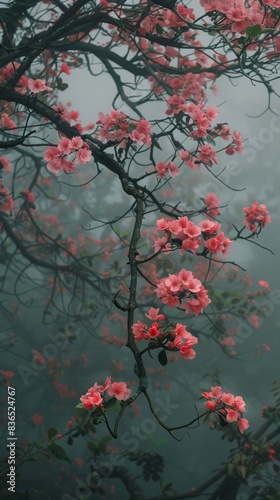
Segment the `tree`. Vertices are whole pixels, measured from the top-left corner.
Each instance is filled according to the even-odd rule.
[[[261,230],[272,221],[266,205],[258,200],[243,208],[243,226],[227,221],[226,208],[214,192],[205,193],[200,183],[201,196],[192,192],[193,174],[204,169],[223,189],[236,190],[220,178],[224,168],[231,174],[231,156],[243,153],[243,140],[241,134],[219,119],[219,108],[207,103],[208,92],[215,91],[218,77],[247,78],[254,84],[263,84],[267,90],[269,110],[277,77],[279,42],[278,29],[280,12],[277,0],[225,2],[201,0],[199,6],[175,1],[148,2],[106,1],[14,0],[0,9],[2,40],[0,57],[1,77],[1,149],[7,150],[0,158],[2,169],[0,223],[1,231],[1,287],[4,298],[1,307],[7,325],[2,342],[3,351],[23,357],[15,369],[26,395],[33,392],[40,372],[48,373],[45,389],[50,401],[64,397],[76,398],[75,420],[69,420],[69,430],[63,434],[53,427],[49,427],[47,444],[41,442],[25,443],[19,451],[20,465],[35,459],[50,463],[55,460],[70,460],[57,439],[68,435],[68,446],[81,434],[87,440],[102,427],[112,438],[119,439],[123,418],[142,398],[159,426],[177,440],[179,431],[198,425],[203,416],[211,428],[221,427],[224,436],[237,442],[237,450],[226,467],[196,491],[177,496],[170,486],[162,486],[159,498],[168,492],[168,498],[187,498],[198,495],[217,481],[221,480],[212,498],[233,497],[251,474],[259,474],[254,459],[263,467],[278,449],[277,430],[260,439],[269,427],[279,422],[279,400],[264,413],[269,423],[249,437],[239,436],[249,427],[243,398],[221,388],[218,372],[207,374],[213,384],[203,388],[206,409],[193,408],[193,414],[179,421],[168,411],[163,417],[149,387],[149,363],[164,367],[172,362],[191,364],[196,355],[196,345],[209,337],[229,357],[242,355],[238,348],[266,315],[266,310],[256,298],[268,297],[275,305],[278,299],[263,278],[255,290],[245,270],[227,255],[231,246],[241,240],[259,246],[272,253],[259,239]],[[107,113],[101,101],[99,115],[88,126],[62,95],[68,86],[64,79],[78,69],[81,76],[87,72],[96,80],[100,74],[108,76],[116,88],[112,108]],[[120,382],[111,376],[84,387],[82,397],[70,375],[73,366],[84,377],[82,366],[87,360],[82,348],[92,355],[102,339],[104,343],[123,347],[130,372],[129,378]],[[25,337],[33,353],[16,353],[15,338],[11,334],[11,316],[20,324],[20,315],[33,310],[42,314],[44,324],[57,330],[42,336],[35,349],[32,337]],[[120,476],[132,498],[142,497],[127,470],[116,464],[106,477]],[[106,435],[99,441],[90,441],[88,447],[96,460],[108,452],[108,439]],[[129,449],[127,458],[149,469],[151,457]],[[14,372],[7,365],[2,372],[4,383],[12,388]],[[103,494],[102,486],[91,483],[96,464],[85,487],[91,492]],[[156,459],[154,478],[161,479],[162,459]],[[253,488],[253,495],[273,495],[263,487],[260,492]],[[32,418],[35,426],[43,423],[39,413]],[[264,343],[255,353],[264,352],[270,348]],[[67,386],[62,378],[68,366]],[[94,88],[92,99],[101,100]],[[14,407],[13,397],[10,393],[11,415]],[[116,359],[115,368],[124,367]],[[219,157],[227,166],[220,167]],[[93,367],[88,360],[89,374]]]

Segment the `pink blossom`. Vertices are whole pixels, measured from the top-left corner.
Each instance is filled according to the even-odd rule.
[[[242,433],[246,430],[248,429],[249,425],[249,421],[245,418],[240,418],[238,422],[238,426],[240,433]]]
[[[271,222],[271,218],[269,213],[265,204],[261,204],[258,202],[254,202],[251,206],[242,208],[246,215],[245,214],[244,222],[247,228],[252,232],[256,232],[266,225]]]
[[[61,166],[61,159],[57,158],[51,159],[53,160],[48,161],[47,165],[46,165],[48,170],[52,173],[57,174],[62,171]]]
[[[256,315],[251,315],[251,322],[254,327],[254,328],[258,329],[260,325],[259,322],[259,317]]]
[[[165,319],[165,315],[163,314],[159,314],[159,308],[155,308],[151,307],[148,312],[148,315],[146,312],[145,316],[154,321],[161,321]]]
[[[76,154],[75,163],[78,163],[85,164],[91,160],[91,153],[90,149],[84,148],[80,148],[77,152]]]
[[[221,386],[212,386],[211,389],[211,393],[212,397],[216,398],[220,398],[222,394],[222,390]]]
[[[234,403],[234,397],[231,393],[227,392],[228,393],[222,393],[221,397],[220,397],[222,401],[228,405],[233,405]]]
[[[217,164],[218,163],[216,154],[212,146],[208,144],[205,144],[201,146],[200,145],[199,150],[200,152],[198,156],[198,160],[199,160],[205,164],[205,165],[212,166],[212,162],[213,163]]]
[[[111,383],[111,378],[112,377],[108,376],[105,381],[103,385],[98,386],[97,388],[100,392],[104,392],[110,387]]]
[[[166,175],[167,169],[167,165],[163,162],[159,162],[155,167],[158,173],[157,176],[159,178],[164,178]]]
[[[4,156],[0,156],[0,166],[1,164],[4,171],[8,171],[8,172],[12,171],[12,166],[9,160]]]
[[[261,287],[266,288],[270,288],[270,286],[268,282],[264,280],[259,280],[258,283]]]
[[[68,155],[71,151],[72,153],[72,145],[70,140],[66,137],[62,137],[57,147],[61,154],[65,154]]]
[[[127,388],[127,386],[125,382],[114,382],[108,390],[108,394],[113,397],[114,397],[118,400],[123,400],[123,401],[127,400],[130,396],[131,392],[131,390]]]
[[[45,151],[43,157],[46,161],[48,161],[59,158],[59,157],[61,153],[58,147],[53,146],[49,146]]]
[[[36,94],[43,91],[51,91],[54,90],[50,87],[46,86],[46,85],[43,80],[39,79],[35,79],[35,80],[30,78],[29,80],[28,78],[28,87],[31,92],[35,94]]]
[[[246,406],[244,401],[242,397],[240,396],[236,396],[234,399],[234,404],[233,402],[234,407],[237,411],[242,413],[245,412],[245,406]]]
[[[132,332],[134,336],[136,341],[141,341],[144,337],[144,333],[147,329],[147,325],[138,320],[138,322],[133,324],[132,327]]]
[[[156,338],[161,333],[159,329],[158,328],[159,326],[157,322],[153,322],[151,327],[149,328],[147,332],[150,338]]]
[[[220,201],[216,195],[212,192],[211,192],[207,194],[204,200],[205,204],[207,208],[207,215],[214,218],[219,215],[220,215],[221,212],[218,207],[220,203]]]
[[[214,410],[216,407],[216,402],[212,401],[208,401],[205,403],[205,407],[210,410]]]
[[[183,160],[188,160],[190,156],[190,153],[187,151],[182,149],[181,151],[180,149],[180,152],[179,157]]]
[[[167,164],[167,168],[169,173],[172,178],[181,174],[181,172],[179,168],[171,161]]]
[[[194,359],[196,357],[196,353],[193,349],[188,346],[183,346],[180,350],[180,355],[185,359]]]
[[[71,139],[70,144],[71,151],[77,150],[77,149],[81,148],[84,144],[84,143],[80,136],[76,136]]]
[[[33,203],[35,201],[35,197],[33,193],[26,189],[27,190],[23,190],[21,193],[26,196],[26,200],[30,203]]]
[[[71,73],[70,67],[66,64],[68,63],[63,62],[60,67],[60,72],[62,73],[66,73],[64,74],[70,75]]]
[[[239,418],[239,412],[230,408],[228,408],[226,409],[227,413],[226,418],[227,422],[233,422],[238,420]]]

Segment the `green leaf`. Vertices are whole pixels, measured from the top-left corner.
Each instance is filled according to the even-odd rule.
[[[166,366],[168,362],[167,355],[166,356],[166,352],[167,351],[164,350],[160,351],[158,355],[158,359],[159,363],[163,366]]]
[[[64,83],[62,83],[58,88],[58,90],[63,91],[64,91],[68,88],[68,84]]]
[[[162,148],[159,143],[156,139],[153,139],[153,145],[158,149],[162,151]]]
[[[206,142],[211,145],[214,146],[216,145],[216,143],[213,138],[208,135],[206,138]]]
[[[60,446],[56,444],[53,444],[49,446],[49,449],[53,455],[57,458],[61,460],[68,461],[70,464],[71,462],[69,458],[66,454],[65,450]]]
[[[113,398],[109,400],[104,406],[104,408],[109,409],[113,407],[114,407],[115,404],[117,400],[116,398]]]
[[[48,434],[49,441],[53,438],[58,434],[58,430],[55,428],[49,428],[47,431],[47,436]]]
[[[248,27],[247,27],[245,31],[246,31],[247,36],[251,38],[254,37],[259,36],[262,32],[261,26],[258,24],[256,24],[256,25]]]

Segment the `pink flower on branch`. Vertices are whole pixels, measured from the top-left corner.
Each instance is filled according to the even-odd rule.
[[[31,92],[35,94],[36,94],[43,91],[52,91],[53,89],[45,84],[43,80],[39,79],[35,79],[30,78],[29,80],[28,78],[28,87]]]
[[[203,392],[202,396],[208,400],[205,404],[205,407],[209,410],[219,414],[227,423],[238,422],[238,430],[242,433],[249,427],[249,423],[247,419],[241,416],[246,410],[246,406],[244,401],[241,396],[235,396],[228,392],[226,393],[222,391],[222,387],[218,386],[213,386],[209,392]]]
[[[106,391],[109,396],[115,397],[116,399],[125,401],[130,397],[131,391],[127,386],[125,382],[111,382],[111,377],[107,377],[103,385],[99,385],[96,383],[91,387],[88,390],[86,394],[81,396],[80,400],[85,408],[91,410],[98,408],[102,408],[106,402]]]
[[[170,275],[166,278],[161,279],[155,291],[158,297],[163,303],[173,307],[180,305],[186,309],[186,313],[188,314],[192,312],[197,315],[203,311],[205,307],[210,304],[211,300],[209,299],[207,291],[200,281],[194,277],[193,272],[183,269],[178,273]]]
[[[172,245],[180,246],[182,253],[188,250],[195,254],[203,240],[199,236],[203,233],[204,239],[204,249],[207,249],[209,253],[216,254],[220,252],[226,257],[229,248],[232,243],[230,239],[225,237],[224,232],[218,232],[221,226],[218,222],[206,220],[202,221],[199,226],[192,222],[185,215],[175,220],[168,221],[163,218],[158,220],[156,224],[159,230],[164,232],[166,235],[166,240],[156,240],[154,245],[155,251],[162,250],[163,252],[170,251]],[[173,277],[169,279],[175,280],[175,278]]]
[[[152,341],[149,345],[150,348],[160,348],[164,347],[165,350],[172,351],[180,351],[180,355],[185,359],[194,359],[197,353],[191,348],[198,343],[198,339],[185,329],[187,328],[181,323],[177,323],[175,326],[171,324],[159,325],[158,321],[163,321],[166,317],[162,314],[158,314],[160,309],[150,308],[149,313],[145,315],[150,319],[156,319],[149,328],[138,320],[138,322],[132,325],[132,331],[136,341],[147,340]]]
[[[254,202],[251,206],[242,208],[246,215],[245,214],[244,222],[246,226],[251,232],[255,232],[260,231],[262,227],[264,227],[271,222],[271,218],[268,210],[265,204],[261,204],[258,202]]]
[[[131,391],[131,390],[127,388],[127,386],[125,382],[113,382],[109,389],[108,390],[108,394],[111,396],[116,398],[116,399],[125,401],[126,400],[130,397]]]

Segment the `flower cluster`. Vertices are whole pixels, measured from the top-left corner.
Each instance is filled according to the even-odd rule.
[[[255,232],[260,231],[262,227],[271,222],[271,218],[269,213],[265,204],[259,204],[259,202],[254,202],[251,206],[242,208],[246,215],[245,214],[244,222],[246,226],[251,232]]]
[[[249,426],[249,423],[247,419],[242,417],[241,414],[245,412],[245,402],[241,396],[235,396],[228,392],[227,393],[222,391],[222,387],[216,386],[211,388],[211,392],[203,392],[202,396],[208,400],[205,404],[206,408],[213,411],[217,410],[218,414],[224,419],[224,421],[229,423],[237,421],[239,430],[242,434]]]
[[[57,174],[63,171],[66,173],[70,173],[76,170],[74,163],[79,164],[85,164],[91,160],[91,151],[87,143],[82,140],[80,136],[74,136],[71,141],[66,137],[62,137],[58,145],[56,146],[49,146],[46,150],[44,154],[44,158],[47,162],[47,168],[51,173]],[[75,153],[75,158],[74,162],[68,159],[68,155]]]
[[[195,278],[192,272],[182,269],[178,274],[171,274],[166,278],[161,279],[155,291],[155,292],[160,300],[171,307],[181,306],[186,309],[187,314],[192,313],[196,316],[204,310],[204,308],[208,306],[211,301],[208,296],[208,292],[199,280]]]
[[[132,331],[136,341],[149,340],[149,347],[154,349],[155,348],[163,347],[167,350],[179,350],[181,356],[185,359],[195,359],[196,353],[192,347],[192,346],[198,343],[198,339],[188,332],[183,324],[178,323],[170,328],[166,325],[160,325],[159,323],[165,320],[165,314],[159,314],[159,308],[150,308],[146,316],[153,321],[150,327],[138,320],[138,322],[132,325]]]
[[[157,163],[155,167],[157,171],[157,177],[160,178],[165,178],[167,173],[168,174],[172,177],[172,178],[181,174],[180,169],[176,166],[174,162],[171,161],[167,163],[163,162],[161,162]]]
[[[222,213],[221,212],[218,207],[219,207],[220,200],[219,199],[213,192],[209,192],[205,197],[204,202],[207,208],[207,213],[205,214],[209,217],[214,218],[220,215]]]
[[[161,238],[155,240],[154,247],[156,252],[160,250],[169,251],[172,249],[172,243],[180,246],[182,253],[188,250],[195,254],[203,239],[199,236],[203,236],[204,249],[213,254],[221,253],[226,257],[229,247],[233,243],[230,239],[225,237],[224,232],[219,232],[221,225],[220,223],[208,220],[204,220],[198,225],[189,220],[187,216],[184,216],[177,219],[169,221],[163,218],[156,221],[156,223],[159,230],[164,231],[167,239]]]
[[[129,138],[134,142],[136,142],[140,145],[146,144],[147,146],[151,146],[151,124],[146,120],[141,118],[139,121],[130,121],[128,117],[122,112],[118,110],[112,110],[109,114],[99,113],[98,115],[99,119],[96,124],[101,126],[100,127],[97,132],[96,136],[103,141],[115,141],[120,142],[120,147],[125,147],[127,139]]]
[[[35,94],[45,91],[52,91],[53,89],[51,87],[47,86],[43,80],[39,79],[35,79],[30,78],[29,80],[28,78],[28,87],[31,92]]]
[[[273,19],[269,10],[267,12],[264,10],[266,5],[279,7],[277,0],[265,0],[262,2],[256,2],[252,0],[248,2],[244,2],[244,0],[237,0],[233,2],[230,0],[200,0],[200,4],[204,8],[205,12],[214,12],[220,13],[224,16],[219,26],[225,26],[227,30],[233,33],[238,33],[245,34],[246,28],[256,25],[261,25],[264,27],[269,26],[273,23]]]
[[[115,398],[118,400],[126,401],[130,397],[131,391],[127,386],[125,382],[111,382],[111,377],[107,377],[103,385],[99,385],[96,383],[91,387],[88,390],[86,394],[81,396],[80,399],[84,407],[90,410],[94,409],[94,407],[102,407],[106,401],[104,394],[107,390],[108,395]]]

